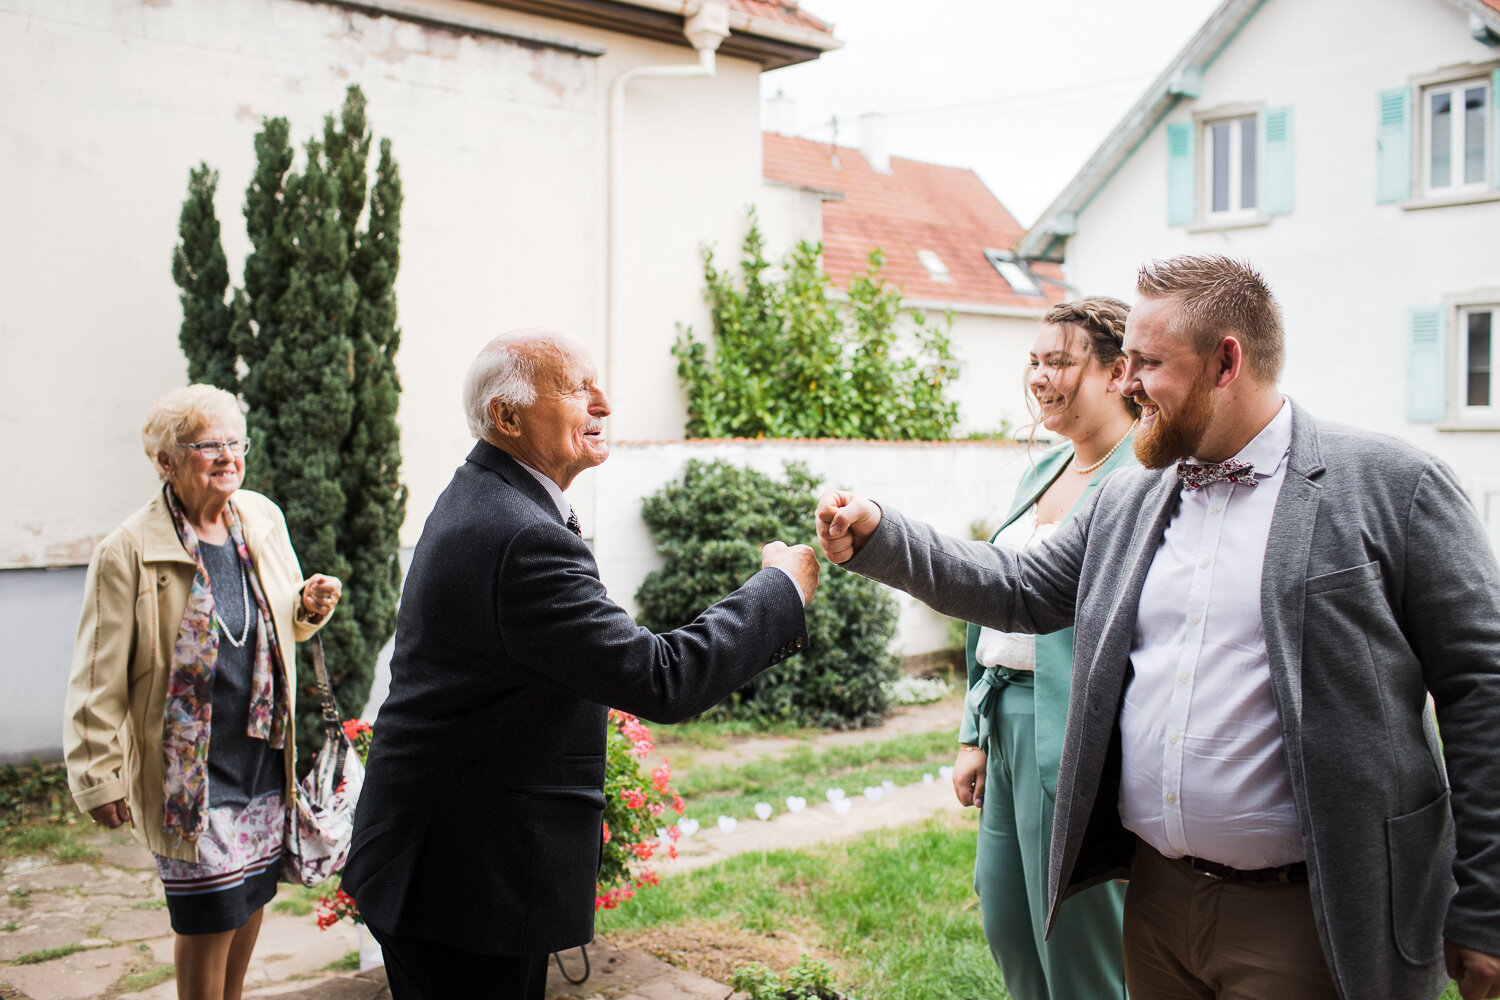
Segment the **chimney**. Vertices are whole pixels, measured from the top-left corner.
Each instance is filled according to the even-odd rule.
[[[765,102],[764,115],[764,127],[766,131],[785,136],[794,136],[796,128],[796,116],[795,99],[784,95],[779,89],[776,94]]]
[[[878,172],[891,174],[890,161],[886,140],[886,120],[884,114],[874,113],[867,113],[860,116],[860,150],[871,167]]]

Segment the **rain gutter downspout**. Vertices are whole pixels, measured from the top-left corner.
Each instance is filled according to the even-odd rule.
[[[727,0],[702,0],[697,9],[684,23],[684,33],[699,55],[698,62],[638,66],[621,73],[610,86],[607,239],[608,250],[606,299],[607,311],[603,343],[602,381],[607,389],[618,385],[615,377],[616,341],[620,335],[623,255],[623,174],[626,89],[633,80],[646,77],[714,77],[716,70],[716,50],[730,32]]]

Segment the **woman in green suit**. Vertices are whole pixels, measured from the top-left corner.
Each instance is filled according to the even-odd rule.
[[[1001,633],[969,625],[967,655],[969,683],[953,780],[960,803],[982,808],[975,877],[986,937],[1013,1000],[1100,1000],[1125,997],[1121,936],[1123,886],[1111,883],[1092,888],[1063,904],[1050,939],[1043,940],[1053,802],[1071,682],[1073,628],[1043,636]],[[1139,409],[1117,391],[1125,363],[1121,347],[1128,306],[1114,298],[1094,297],[1054,306],[1044,318],[1030,357],[1028,388],[1038,424],[1068,441],[1038,458],[1022,481],[1009,515],[991,542],[1012,548],[1038,544],[1084,504],[1098,484],[1117,467],[1133,462],[1131,439]]]

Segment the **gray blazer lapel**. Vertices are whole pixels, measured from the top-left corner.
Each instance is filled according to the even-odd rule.
[[[1302,713],[1301,652],[1303,642],[1306,580],[1321,492],[1316,479],[1323,472],[1316,421],[1305,411],[1293,403],[1292,436],[1287,469],[1274,511],[1262,568],[1261,591],[1261,613],[1269,664],[1285,734],[1291,725],[1300,731]],[[1292,759],[1292,767],[1300,767],[1300,762]]]
[[[1135,514],[1136,525],[1123,561],[1118,568],[1106,567],[1109,577],[1107,585],[1117,593],[1117,599],[1111,603],[1108,618],[1098,632],[1098,654],[1090,657],[1088,650],[1075,649],[1075,659],[1082,653],[1085,659],[1074,661],[1090,663],[1090,678],[1096,665],[1108,665],[1108,672],[1117,678],[1123,678],[1130,651],[1142,587],[1166,528],[1176,510],[1181,483],[1175,474],[1162,473],[1143,499]],[[1096,516],[1122,516],[1105,511]]]

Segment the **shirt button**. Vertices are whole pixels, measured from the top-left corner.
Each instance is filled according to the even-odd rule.
[[[1203,568],[1207,568],[1211,565],[1212,561],[1210,558],[1206,558],[1201,561],[1200,566]]]
[[[1190,616],[1190,620],[1193,624],[1197,624],[1201,622],[1201,614],[1195,613]]]
[[[1175,794],[1169,792],[1166,795],[1165,799],[1167,803],[1175,803],[1176,799]]]
[[[1188,673],[1182,673],[1178,678],[1180,683],[1186,684],[1190,678]]]
[[[1174,744],[1178,742],[1180,733],[1173,733],[1169,735],[1169,742]]]
[[[1215,504],[1210,509],[1210,513],[1213,515],[1217,515],[1221,513],[1223,509],[1221,505]]]

